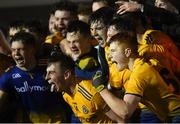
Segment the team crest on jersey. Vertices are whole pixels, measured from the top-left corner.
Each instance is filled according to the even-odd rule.
[[[82,108],[84,114],[87,114],[89,111],[87,107],[83,105]]]
[[[21,78],[21,75],[18,73],[14,73],[16,74],[12,74],[12,78],[14,79],[19,78]]]

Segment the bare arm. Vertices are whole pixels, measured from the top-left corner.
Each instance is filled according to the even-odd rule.
[[[8,41],[7,43],[5,36],[4,38],[4,35],[0,29],[0,52],[6,55],[10,54],[11,52],[10,46],[8,45]]]
[[[116,114],[110,109],[109,111],[105,113],[112,121],[113,119],[113,122],[121,123],[125,123],[125,120],[124,120],[119,116]]]
[[[0,113],[4,111],[2,110],[5,110],[6,106],[5,108],[5,105],[7,101],[7,94],[3,91],[0,90]]]
[[[124,97],[124,100],[118,98],[111,93],[111,92],[106,89],[105,89],[100,92],[100,93],[103,98],[108,105],[112,110],[113,111],[124,120],[125,120],[129,119],[137,107],[138,104],[141,98],[135,95],[126,94]]]
[[[138,2],[134,2],[130,1],[132,2],[122,1],[118,1],[115,3],[119,5],[119,7],[117,13],[121,15],[127,12],[131,12],[142,11],[141,9],[143,9],[142,6],[143,8],[142,4],[136,3]]]

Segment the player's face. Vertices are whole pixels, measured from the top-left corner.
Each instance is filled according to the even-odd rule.
[[[62,69],[61,71],[60,66],[58,62],[54,63],[53,63],[48,66],[46,70],[47,72],[46,77],[45,77],[48,82],[51,86],[51,92],[56,91],[54,92],[59,92],[63,91],[65,86],[64,83],[65,85],[64,74],[62,73]]]
[[[107,36],[107,41],[105,42],[109,42],[110,38],[118,33],[119,33],[117,29],[116,29],[114,25],[112,25],[108,27]]]
[[[67,41],[67,44],[71,52],[72,56],[74,60],[78,59],[79,57],[90,51],[90,48],[91,46],[89,41],[88,38],[80,34],[80,32],[68,32],[66,37]]]
[[[100,46],[105,47],[106,43],[107,35],[107,26],[99,21],[94,21],[96,22],[92,22],[90,26],[91,31],[91,35],[98,41],[99,45],[102,45]]]
[[[32,46],[23,44],[21,41],[16,41],[12,42],[11,46],[12,52],[12,56],[14,60],[15,61],[17,66],[21,68],[27,68],[32,64],[32,60],[33,62],[35,58],[35,50]]]
[[[68,27],[69,22],[73,20],[74,19],[69,11],[57,10],[56,10],[54,15],[55,17],[55,26],[58,31],[59,31],[65,36],[67,25]]]
[[[55,25],[55,19],[54,15],[51,15],[49,19],[49,29],[50,33],[55,33],[56,32]]]
[[[110,47],[111,61],[117,64],[118,71],[119,69],[120,71],[126,68],[128,64],[128,59],[125,54],[125,50],[124,47],[119,44],[118,42],[119,41],[110,43]]]

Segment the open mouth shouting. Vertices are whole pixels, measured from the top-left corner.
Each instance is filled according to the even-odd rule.
[[[14,58],[16,63],[19,65],[24,65],[25,63],[25,61],[23,57],[21,56],[15,56]]]

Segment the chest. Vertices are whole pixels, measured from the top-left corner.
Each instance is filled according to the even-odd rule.
[[[89,118],[96,113],[97,110],[96,109],[94,102],[92,100],[92,96],[90,94],[77,92],[73,97],[67,96],[66,95],[66,100],[71,107],[74,113],[79,117],[85,116],[85,117]]]
[[[15,72],[11,74],[11,81],[10,81],[12,86],[14,87],[18,94],[19,93],[31,93],[47,91],[48,89],[48,85],[43,78],[43,75],[40,73],[36,72],[32,73],[28,72]]]

